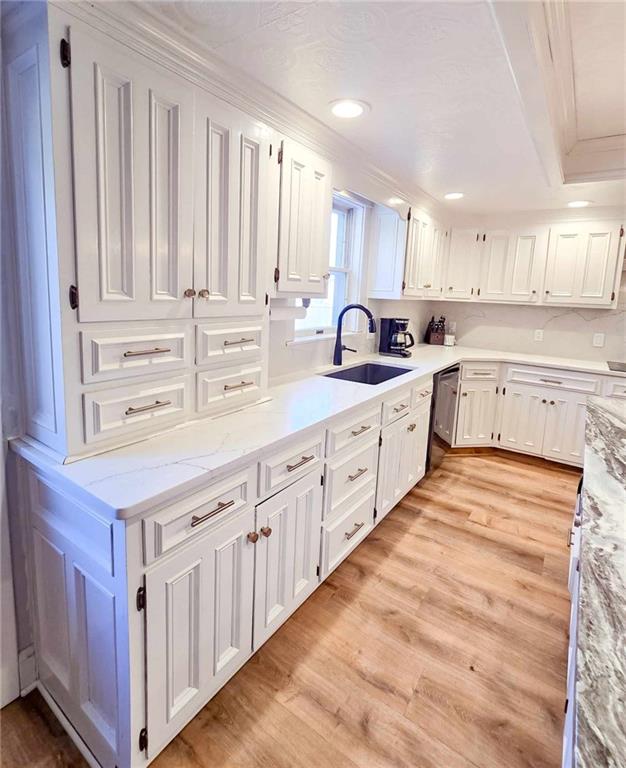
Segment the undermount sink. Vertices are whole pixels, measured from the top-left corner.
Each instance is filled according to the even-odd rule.
[[[376,385],[396,377],[412,371],[413,369],[384,365],[376,363],[366,363],[345,369],[341,369],[324,375],[328,377],[371,385]]]

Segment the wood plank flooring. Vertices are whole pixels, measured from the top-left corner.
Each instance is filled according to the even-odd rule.
[[[400,504],[180,734],[152,764],[162,768],[559,768],[565,685],[568,611],[566,536],[572,514],[579,473],[547,462],[522,459],[508,453],[482,452],[449,453],[442,464]],[[6,707],[0,715],[2,768],[85,765],[37,693]]]

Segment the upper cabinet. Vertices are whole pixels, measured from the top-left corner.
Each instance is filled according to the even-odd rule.
[[[329,271],[330,228],[332,204],[331,165],[309,150],[286,138],[282,143],[279,160],[281,166],[277,280],[277,292],[301,296],[318,296],[326,294]]]
[[[486,232],[482,236],[482,248],[480,277],[477,295],[481,300],[489,301],[533,303],[539,300],[542,287],[548,241],[549,227],[513,231],[499,230]]]
[[[194,158],[196,171],[194,245],[194,316],[199,317],[256,314],[262,314],[265,294],[266,258],[266,236],[269,147],[265,129],[243,113],[220,104],[213,96],[199,92],[196,99],[195,151]]]
[[[441,269],[447,241],[447,233],[439,224],[423,213],[412,210],[409,222],[405,264],[404,285],[404,295],[416,297],[441,297]]]
[[[193,241],[193,144],[194,90],[190,83],[136,56],[128,49],[74,26],[71,31],[72,56],[71,85],[76,249],[81,321],[190,317],[192,313]]]
[[[478,269],[478,265],[481,249],[481,235],[474,229],[469,230],[461,229],[452,229],[451,240],[445,266],[443,284],[443,298],[469,300],[474,296]]]
[[[552,304],[610,306],[614,303],[619,287],[620,245],[623,235],[623,229],[620,222],[608,221],[575,223],[551,227],[543,301]]]
[[[401,298],[404,272],[404,260],[407,237],[407,221],[403,220],[396,211],[381,205],[376,205],[372,212],[371,265],[371,278],[369,292],[370,298],[381,298],[396,299]]]

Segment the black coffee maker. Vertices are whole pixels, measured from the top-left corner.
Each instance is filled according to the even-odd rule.
[[[411,353],[409,350],[415,343],[413,335],[408,331],[409,319],[395,318],[381,318],[380,323],[380,338],[379,351],[381,355],[403,357],[410,357]]]

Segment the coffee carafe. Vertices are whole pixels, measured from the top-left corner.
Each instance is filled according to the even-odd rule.
[[[413,335],[408,331],[409,319],[399,318],[381,318],[380,325],[380,338],[379,351],[381,355],[403,357],[410,357],[411,355],[409,348],[415,345],[415,341]]]

